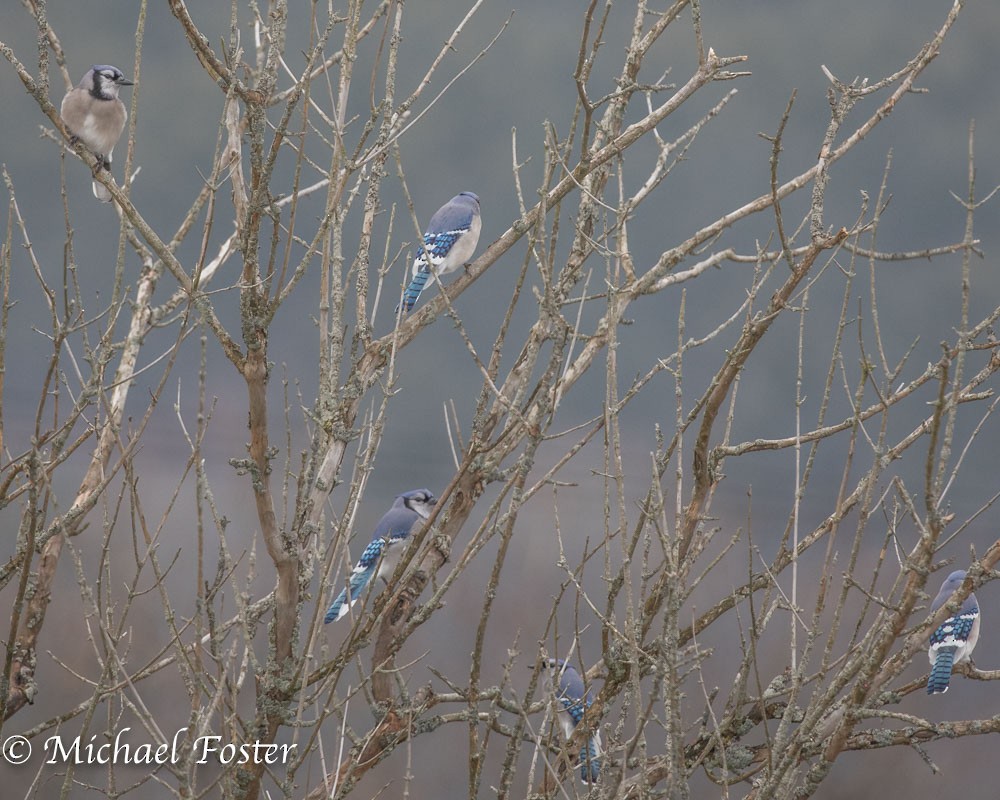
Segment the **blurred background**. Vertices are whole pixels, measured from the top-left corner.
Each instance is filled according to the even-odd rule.
[[[902,68],[942,24],[951,3],[927,0],[853,2],[717,0],[702,7],[705,42],[720,55],[746,55],[749,77],[708,87],[659,128],[664,139],[676,138],[735,87],[738,93],[630,224],[629,241],[639,269],[713,219],[769,190],[770,142],[793,89],[798,95],[785,135],[779,178],[789,178],[814,164],[828,119],[826,67],[841,80],[876,79]],[[475,16],[433,82],[435,94],[510,21],[497,42],[401,141],[403,167],[421,224],[449,197],[464,189],[480,194],[484,221],[480,252],[519,216],[512,172],[512,131],[529,206],[541,172],[545,123],[566,135],[577,97],[573,81],[585,2],[551,0],[517,6],[491,1]],[[927,93],[911,96],[832,172],[824,219],[829,228],[850,227],[859,216],[863,193],[877,198],[888,159],[890,203],[879,231],[878,250],[919,250],[961,241],[966,213],[950,194],[967,195],[968,124],[975,119],[977,186],[982,197],[1000,182],[1000,85],[989,73],[1000,28],[1000,6],[970,3],[919,85]],[[164,239],[173,233],[211,169],[224,97],[198,63],[166,4],[153,3],[148,11],[140,74],[133,202]],[[440,492],[454,474],[442,404],[453,399],[462,425],[468,426],[482,379],[450,321],[441,318],[406,349],[400,368],[398,400],[355,527],[355,553],[397,493],[422,485]],[[488,665],[483,684],[497,683],[510,647],[531,665],[558,582],[555,513],[571,563],[603,533],[602,446],[591,444],[560,475],[575,485],[537,496],[522,515],[488,636],[497,661]],[[0,66],[3,130],[0,153],[47,281],[61,286],[65,243],[58,145],[38,134],[48,123],[6,62]],[[954,337],[961,302],[960,257],[878,264],[876,274],[881,329],[890,363],[911,352],[903,380],[911,380],[940,356],[939,342]],[[941,774],[933,774],[918,754],[902,749],[845,755],[817,798],[869,798],[888,792],[920,800],[960,790],[968,800],[998,797],[987,770],[997,742],[989,737],[926,745]],[[249,485],[227,462],[246,455],[246,386],[209,336],[208,395],[217,401],[203,451],[233,549],[262,551]],[[9,458],[28,449],[50,345],[47,307],[26,257],[14,254],[3,414]],[[65,559],[41,645],[37,701],[4,727],[4,734],[32,726],[89,694],[69,672],[94,666],[72,563]],[[732,460],[712,509],[725,539],[751,519],[755,540],[766,558],[772,557],[792,506],[794,475],[787,453]],[[745,373],[732,440],[793,435],[798,317],[778,322]],[[186,419],[195,415],[199,347],[189,340],[135,462],[153,520],[167,507],[189,452],[180,431],[173,399]],[[136,13],[132,4],[93,0],[85,4],[50,2],[47,15],[66,51],[74,81],[93,63],[111,63],[134,75]],[[311,406],[316,392],[318,270],[311,272],[278,314],[270,340],[274,429],[282,431],[281,380],[292,382],[293,409]],[[458,580],[447,605],[409,641],[404,656],[429,655],[412,668],[411,689],[432,679],[425,665],[463,677],[495,545]],[[77,270],[93,316],[108,305],[118,241],[114,210],[92,200],[88,170],[70,157],[65,164]],[[663,373],[622,414],[629,514],[648,489],[655,426],[674,427],[674,383]],[[680,292],[642,299],[632,307],[637,323],[621,331],[619,374],[626,383],[675,350]],[[842,298],[842,278],[831,267],[811,291],[804,369],[804,420],[815,420]],[[398,98],[413,90],[467,6],[450,0],[406,7]],[[476,348],[489,352],[526,246],[523,241],[455,303]],[[415,787],[428,796],[464,797],[466,729],[458,727],[413,742]],[[687,287],[688,336],[704,336],[732,312],[751,284],[753,266],[728,264]],[[989,421],[968,454],[948,507],[964,520],[999,491],[994,456],[997,426]],[[904,710],[934,720],[997,714],[997,686],[955,678],[946,697],[911,696]],[[977,218],[984,259],[972,263],[972,320],[998,306],[996,205],[988,205]],[[178,556],[168,581],[179,599],[192,585],[194,521],[189,478],[160,549]],[[647,59],[644,79],[683,84],[696,65],[689,25],[678,22]],[[592,80],[592,97],[612,90],[630,30],[633,7],[623,1],[610,18]],[[827,515],[841,479],[845,443],[824,448],[802,512],[805,530]],[[38,37],[33,21],[17,2],[0,4],[0,37],[34,72]],[[603,374],[595,369],[566,401],[557,428],[564,430],[602,413]],[[735,330],[685,365],[686,408],[703,392]],[[993,513],[986,513],[942,554],[963,566],[997,537]],[[153,596],[135,619],[134,664],[156,655],[163,612]],[[992,586],[980,594],[984,620],[976,664],[991,669],[1000,657],[1000,638],[988,634],[1000,600]],[[214,45],[229,36],[229,2],[191,3],[192,16]],[[763,215],[728,232],[725,243],[749,254],[772,235],[773,216]],[[383,205],[398,204],[394,246],[414,237],[397,179],[383,184]],[[374,46],[368,42],[359,57],[352,113],[367,114],[367,83]],[[398,751],[366,781],[369,794],[405,774],[407,754]],[[845,363],[828,420],[847,416],[846,390],[858,379],[859,363]],[[706,664],[706,683],[726,679],[726,629],[712,632],[718,667]],[[76,663],[61,664],[41,654],[63,636],[80,642]],[[693,615],[745,580],[745,563],[732,566],[732,584],[706,588]],[[0,764],[1,780],[21,797],[36,775]],[[601,655],[598,624],[581,633],[582,661],[593,665]],[[238,334],[238,294],[215,301],[224,322]],[[295,70],[308,43],[300,20],[287,50]],[[7,508],[4,559],[13,551],[20,508]],[[785,205],[786,228],[798,223],[808,204],[808,193]],[[897,437],[926,413],[926,405],[892,418]],[[912,457],[897,473],[919,490],[923,461]],[[134,419],[145,413],[149,393],[141,378],[131,395]],[[762,658],[765,681],[787,663],[786,649]],[[147,364],[173,343],[168,329],[146,347]],[[254,596],[270,590],[274,580],[259,557]],[[184,725],[186,709],[163,708],[163,730]],[[296,415],[292,462],[308,440],[307,426]],[[240,266],[234,258],[217,279],[216,288],[236,284]],[[186,266],[198,256],[199,236],[193,235],[177,253]],[[534,304],[521,303],[514,326],[533,322]],[[75,543],[85,564],[98,558],[85,536]],[[382,301],[375,333],[388,331],[391,306]],[[404,279],[404,258],[386,283],[394,294]],[[861,264],[854,294],[867,297],[867,265]],[[61,783],[55,771],[41,777],[42,797]],[[77,479],[55,487],[66,510]],[[254,32],[242,8],[240,32],[249,50]],[[868,115],[882,96],[855,111],[846,128]],[[564,630],[575,624],[572,602],[559,611]],[[966,416],[956,441],[970,435],[979,413]],[[57,105],[65,89],[53,69],[51,98]],[[594,592],[602,589],[599,564],[586,575]],[[211,251],[231,232],[220,224],[213,232]],[[705,781],[699,797],[721,797],[721,789]],[[642,155],[625,182],[644,180]],[[127,253],[130,285],[139,273],[135,255]],[[113,172],[120,183],[125,153],[118,150]],[[301,773],[301,794],[320,777]],[[174,287],[166,276],[158,290],[165,300]],[[920,658],[906,675],[914,678],[927,668]],[[644,144],[646,168],[656,156],[652,144]],[[342,630],[325,632],[335,650]],[[125,533],[123,575],[132,548]],[[157,681],[145,684],[154,708]],[[320,213],[320,198],[301,213]]]

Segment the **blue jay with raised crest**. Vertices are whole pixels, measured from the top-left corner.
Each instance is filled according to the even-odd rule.
[[[406,547],[411,532],[418,523],[430,517],[437,500],[428,489],[418,489],[406,492],[396,497],[392,506],[377,524],[372,540],[365,549],[349,577],[348,586],[338,594],[326,612],[324,624],[341,619],[357,601],[360,595],[375,574],[385,582],[391,577]]]
[[[412,278],[403,295],[402,308],[407,312],[411,311],[431,275],[438,276],[452,272],[463,266],[471,257],[477,245],[481,230],[480,198],[472,192],[462,192],[450,200],[432,216],[423,237],[423,243],[412,265]]]
[[[84,75],[79,84],[65,95],[61,103],[60,116],[75,140],[82,142],[97,158],[99,169],[110,170],[113,150],[123,132],[127,116],[126,108],[119,96],[119,87],[133,85],[118,68],[110,65],[94,65]],[[111,192],[101,183],[95,179],[92,184],[93,195],[103,202],[111,201]]]
[[[948,691],[953,665],[969,659],[978,640],[980,628],[980,612],[978,602],[974,593],[970,593],[956,613],[945,620],[931,635],[928,656],[932,666],[927,685],[927,694],[943,693]],[[943,583],[931,607],[932,613],[942,607],[963,582],[967,571],[959,570],[951,573]]]
[[[551,687],[555,698],[558,702],[557,717],[565,739],[569,740],[578,724],[582,721],[585,712],[592,704],[592,696],[585,688],[581,675],[572,665],[561,659],[550,659],[545,659],[544,666],[552,671]],[[602,748],[599,728],[595,727],[587,740],[581,749],[579,761],[581,781],[585,784],[596,783],[600,771]]]

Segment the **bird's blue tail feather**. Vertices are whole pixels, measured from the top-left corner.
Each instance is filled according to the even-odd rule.
[[[599,758],[596,737],[591,737],[588,741],[585,747],[581,750],[580,759],[580,773],[581,781],[585,784],[591,784],[596,782],[598,778],[600,770],[600,760]]]
[[[350,598],[348,602],[348,589],[342,590],[331,604],[324,618],[324,624],[338,620],[347,614],[349,608],[357,599],[371,578],[375,570],[374,563],[369,569],[359,572],[352,572],[349,581]]]
[[[927,694],[943,693],[948,691],[955,653],[955,648],[948,647],[939,649],[927,683]]]
[[[424,288],[429,277],[430,272],[424,269],[420,269],[406,288],[404,292],[402,304],[403,308],[407,312],[411,311]]]

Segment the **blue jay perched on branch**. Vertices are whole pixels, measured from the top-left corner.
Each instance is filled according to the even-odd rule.
[[[423,243],[412,265],[412,278],[403,295],[402,306],[407,313],[412,309],[432,273],[437,276],[453,272],[466,263],[473,254],[481,232],[480,198],[472,192],[462,192],[449,201],[432,216],[423,237]]]
[[[586,690],[580,674],[573,666],[561,659],[550,659],[545,660],[545,666],[553,671],[552,690],[561,707],[557,711],[557,717],[565,739],[570,740],[574,730],[583,718],[586,710],[592,703],[592,696]],[[602,748],[599,728],[595,728],[581,749],[579,763],[581,781],[585,784],[591,784],[597,781],[600,771]]]
[[[927,694],[945,693],[948,689],[953,665],[969,659],[978,639],[980,627],[980,612],[978,602],[974,593],[970,593],[956,614],[946,619],[931,635],[928,655],[932,667],[927,684]],[[966,578],[966,571],[959,570],[951,573],[943,583],[931,607],[932,613],[945,604]]]
[[[127,116],[126,107],[118,96],[120,87],[133,85],[118,68],[108,65],[94,65],[84,75],[79,84],[65,95],[61,105],[60,116],[75,140],[79,140],[96,156],[99,169],[110,170],[113,150],[123,132]],[[91,185],[95,197],[103,202],[111,201],[110,191],[98,181],[94,180]]]
[[[390,578],[399,562],[411,532],[420,521],[428,519],[437,500],[427,488],[409,491],[397,496],[391,508],[381,519],[375,529],[372,541],[367,545],[349,578],[348,587],[341,591],[333,601],[326,613],[324,623],[338,620],[347,614],[375,573],[385,582]]]

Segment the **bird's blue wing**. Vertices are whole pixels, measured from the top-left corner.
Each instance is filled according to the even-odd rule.
[[[423,239],[424,245],[418,257],[426,264],[429,255],[431,267],[437,267],[446,257],[460,236],[470,229],[466,227],[447,230],[434,233],[429,232],[424,234]]]
[[[978,609],[969,612],[964,611],[945,620],[933,633],[930,640],[931,648],[962,644],[968,641],[979,613]]]
[[[573,720],[574,727],[580,723],[584,715],[584,707],[582,703],[578,701],[574,701],[565,696],[560,696],[559,699],[563,707]]]
[[[979,615],[978,605],[974,604],[971,609],[965,611],[965,605],[960,613],[946,619],[932,634],[930,640],[930,651],[935,654],[932,669],[927,684],[927,694],[943,693],[948,690],[956,653],[960,647],[968,643]]]
[[[346,615],[350,606],[354,604],[365,587],[369,583],[377,568],[382,553],[386,546],[386,540],[378,535],[364,550],[349,579],[348,587],[341,591],[331,604],[324,618],[324,623],[329,623],[339,619]]]

